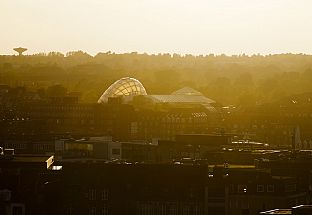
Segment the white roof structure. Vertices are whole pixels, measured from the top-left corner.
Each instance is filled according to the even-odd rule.
[[[205,104],[203,103],[211,104],[209,103],[214,103],[216,102],[202,95],[150,95],[153,99],[155,101],[165,103],[198,103]]]
[[[206,97],[201,93],[189,87],[185,87],[176,91],[169,95],[150,95],[154,101],[158,102],[167,103],[193,103],[208,104],[215,103],[215,101]]]
[[[169,95],[149,95],[149,96],[154,102],[159,103],[183,104],[199,104],[211,111],[214,112],[216,111],[215,107],[211,104],[217,103],[215,101],[206,97],[201,93],[189,87],[185,87],[176,91]]]
[[[108,103],[108,98],[113,97],[124,96],[128,96],[126,100],[132,100],[132,96],[142,95],[156,103],[182,104],[183,105],[201,105],[212,112],[217,111],[213,105],[215,101],[206,97],[201,93],[189,87],[185,87],[178,90],[169,95],[147,95],[146,91],[143,85],[137,79],[126,77],[118,80],[111,85],[102,95],[99,99],[98,103]]]
[[[127,96],[136,95],[147,95],[146,91],[143,85],[136,79],[128,77],[127,77],[119,79],[115,82],[104,92],[100,98],[99,97],[98,103],[107,103],[109,97]]]

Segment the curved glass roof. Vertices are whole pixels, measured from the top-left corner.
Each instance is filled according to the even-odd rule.
[[[132,95],[147,95],[146,91],[142,84],[136,79],[128,77],[127,77],[119,79],[115,82],[104,92],[100,98],[99,97],[98,103],[105,103],[107,102],[109,97],[127,96]]]

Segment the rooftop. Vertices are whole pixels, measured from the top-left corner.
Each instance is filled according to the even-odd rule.
[[[187,87],[183,87],[185,88],[182,88],[172,93],[172,95],[190,95],[195,96],[193,95],[202,96],[202,92],[201,94],[200,92],[193,89],[194,88]]]
[[[292,214],[292,210],[290,209],[274,209],[272,210],[259,213],[263,215],[268,215],[273,214],[271,215],[277,214],[290,215]]]
[[[150,95],[149,97],[153,99],[155,102],[170,103],[199,103],[206,104],[215,103],[215,101],[206,97],[202,95]]]
[[[21,165],[25,166],[34,167],[38,165],[47,167],[47,169],[53,164],[54,160],[54,156],[44,155],[35,155],[19,154],[8,157],[2,156],[0,159],[0,166],[11,167],[21,166]]]
[[[255,169],[255,165],[245,165],[241,164],[243,165],[233,164],[227,164],[227,168],[230,169]],[[224,164],[219,164],[215,165],[208,165],[209,168],[218,167],[224,167]]]
[[[312,205],[299,205],[297,206],[291,208],[293,209],[275,209],[263,212],[260,212],[260,215],[273,215],[275,214],[290,215],[295,213],[296,215],[295,211],[301,211],[305,213],[303,214],[311,214],[312,210]]]

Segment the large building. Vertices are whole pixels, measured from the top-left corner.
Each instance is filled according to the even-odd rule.
[[[54,181],[49,178],[53,170],[54,156],[26,155],[15,155],[13,149],[6,149],[0,148],[0,215],[20,215],[43,214],[42,211],[47,204],[51,204],[51,202],[44,202],[43,196],[47,181]]]
[[[108,103],[110,98],[121,97],[124,102],[129,102],[133,100],[138,103],[142,102],[149,103],[161,104],[178,105],[189,105],[194,106],[199,105],[204,107],[211,111],[216,111],[214,105],[217,103],[211,99],[206,97],[201,93],[189,87],[185,87],[178,90],[168,95],[148,95],[142,83],[136,79],[128,77],[126,77],[118,80],[111,85],[102,95],[99,99],[97,103]]]
[[[148,95],[143,85],[137,79],[127,77],[119,80],[112,84],[103,94],[99,99],[97,103],[105,104],[116,103],[127,104],[131,104],[136,111],[136,118],[131,123],[130,131],[132,140],[140,140],[151,141],[154,139],[160,139],[173,140],[176,135],[183,134],[206,134],[214,132],[220,121],[220,117],[217,106],[215,101],[206,97],[199,92],[189,87],[185,87],[174,92],[168,95]]]

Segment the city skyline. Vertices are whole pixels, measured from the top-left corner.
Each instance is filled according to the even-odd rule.
[[[312,214],[312,29],[311,0],[109,0],[28,0],[0,0],[0,25],[1,29],[0,52],[0,215],[239,215],[265,215],[274,214],[303,215]]]

